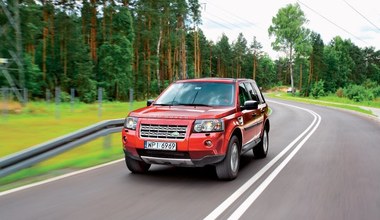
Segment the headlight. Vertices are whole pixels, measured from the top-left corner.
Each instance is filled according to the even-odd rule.
[[[211,119],[207,120],[196,120],[194,126],[194,131],[197,132],[212,132],[223,131],[224,129],[224,121],[220,119]]]
[[[138,118],[134,117],[127,117],[124,124],[124,127],[128,129],[135,130],[136,130],[136,129]]]

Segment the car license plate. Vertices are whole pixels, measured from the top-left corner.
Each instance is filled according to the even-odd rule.
[[[176,143],[174,142],[159,142],[149,141],[145,141],[144,144],[144,148],[146,149],[159,150],[172,151],[176,151]]]

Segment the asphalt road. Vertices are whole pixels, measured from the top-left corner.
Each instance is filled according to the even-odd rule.
[[[0,219],[8,220],[21,219],[156,219],[261,219],[372,219],[380,219],[380,122],[369,118],[344,111],[310,105],[273,100],[268,103],[272,109],[269,153],[266,159],[254,160],[251,152],[243,156],[239,175],[236,180],[227,182],[217,180],[213,168],[176,168],[164,166],[153,166],[147,175],[134,175],[129,173],[123,161],[75,175],[10,193],[0,194]]]

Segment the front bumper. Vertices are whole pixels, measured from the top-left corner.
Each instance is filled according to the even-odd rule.
[[[158,151],[154,152],[150,151],[145,151],[138,156],[136,156],[132,153],[125,149],[124,150],[125,156],[135,160],[143,161],[150,164],[156,164],[169,165],[185,167],[203,167],[203,166],[215,164],[220,162],[224,159],[225,155],[208,155],[203,157],[199,159],[191,159],[188,152],[176,152],[178,156],[180,153],[182,156],[173,157],[175,156],[168,154],[169,152]]]

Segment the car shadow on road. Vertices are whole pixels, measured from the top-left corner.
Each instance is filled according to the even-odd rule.
[[[178,167],[162,165],[153,165],[148,172],[144,174],[133,174],[131,173],[126,177],[130,178],[145,179],[150,181],[154,180],[155,181],[159,180],[166,181],[170,181],[174,180],[179,181],[183,180],[184,181],[188,181],[192,179],[196,180],[209,181],[217,181],[217,177],[215,173],[215,168],[211,166],[201,167]]]
[[[212,182],[225,182],[218,179],[216,174],[215,167],[210,165],[203,167],[179,167],[163,165],[153,165],[148,172],[144,174],[138,174],[128,173],[126,177],[130,180],[134,180],[141,181],[145,180],[148,181],[183,181],[185,182],[193,180],[193,181]],[[245,154],[241,156],[241,159],[239,173],[246,172],[247,168],[255,165],[258,160],[254,159],[252,154]]]

